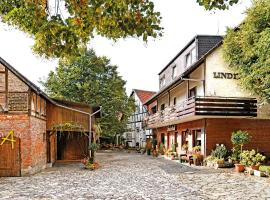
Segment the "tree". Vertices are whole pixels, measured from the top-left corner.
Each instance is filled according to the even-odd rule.
[[[247,17],[241,25],[235,29],[228,29],[226,36],[224,40],[223,51],[225,60],[226,60],[231,68],[235,70],[239,74],[241,85],[245,88],[252,92],[253,94],[258,95],[265,101],[270,101],[270,39],[270,0],[255,0],[253,6],[247,10]]]
[[[112,136],[123,133],[126,129],[127,120],[134,108],[134,101],[126,95],[124,85],[125,87],[125,81],[118,75],[116,66],[110,64],[110,60],[105,57],[98,57],[93,50],[89,50],[84,54],[79,57],[70,59],[60,59],[56,72],[51,71],[48,77],[45,81],[41,82],[45,88],[45,90],[51,97],[69,100],[72,101],[86,103],[92,105],[98,105],[102,106],[102,117],[99,122],[103,135]]]
[[[146,41],[148,37],[157,37],[162,35],[162,29],[160,26],[160,13],[154,11],[154,3],[150,0],[0,0],[0,18],[4,22],[9,24],[27,33],[34,38],[35,42],[33,48],[34,52],[41,56],[48,57],[61,57],[80,54],[81,50],[84,51],[86,45],[95,34],[100,35],[115,40],[120,38],[135,37],[141,37]],[[53,9],[52,3],[55,5]]]
[[[196,1],[200,4],[198,5],[204,6],[206,10],[212,10],[216,9],[223,10],[227,9],[231,6],[238,3],[240,1],[238,0],[198,0]]]

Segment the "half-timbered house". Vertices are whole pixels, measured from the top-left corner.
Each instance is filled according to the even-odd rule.
[[[4,60],[0,57],[0,176],[21,176],[35,173],[43,169],[59,160],[77,160],[81,159],[87,155],[89,127],[90,121],[90,115],[93,110],[90,106],[83,104],[53,99],[50,98],[35,85]]]

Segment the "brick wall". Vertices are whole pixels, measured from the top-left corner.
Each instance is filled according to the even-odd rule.
[[[6,136],[10,130],[14,130],[14,136],[20,138],[21,140],[21,165],[22,171],[27,171],[29,167],[30,167],[32,162],[31,153],[31,147],[30,128],[29,130],[30,126],[29,116],[24,114],[20,115],[0,115],[0,137]]]
[[[264,152],[270,157],[270,120],[250,119],[224,119],[207,119],[206,134],[207,154],[210,154],[212,149],[214,148],[216,144],[224,144],[230,149],[232,148],[232,144],[230,139],[232,131],[241,130],[245,130],[249,132],[252,137],[251,142],[243,147],[246,149],[253,149],[257,150]]]
[[[45,168],[46,166],[47,161],[46,146],[46,121],[34,117],[30,117],[30,124],[31,144],[31,154],[32,160],[30,173],[32,174],[37,172]]]
[[[14,130],[14,136],[21,139],[21,144],[20,150],[21,156],[21,172],[22,176],[30,174],[33,174],[46,167],[46,141],[44,137],[43,139],[43,134],[46,130],[46,122],[42,120],[32,117],[27,116],[29,115],[23,114],[18,114],[14,115],[9,114],[5,115],[0,115],[0,137],[6,136],[10,130]]]

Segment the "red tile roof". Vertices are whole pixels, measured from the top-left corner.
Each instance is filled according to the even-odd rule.
[[[156,94],[156,92],[143,90],[134,89],[133,92],[135,92],[143,104],[155,94]]]

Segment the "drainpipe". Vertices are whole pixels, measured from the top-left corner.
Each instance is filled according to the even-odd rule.
[[[92,130],[91,132],[92,126],[92,116],[93,116],[98,113],[101,112],[102,108],[102,106],[100,106],[99,110],[98,110],[95,112],[91,114],[89,114],[89,139],[88,137],[89,141],[89,158],[91,158],[91,153],[90,146],[92,142],[91,140],[92,136],[91,134]]]

